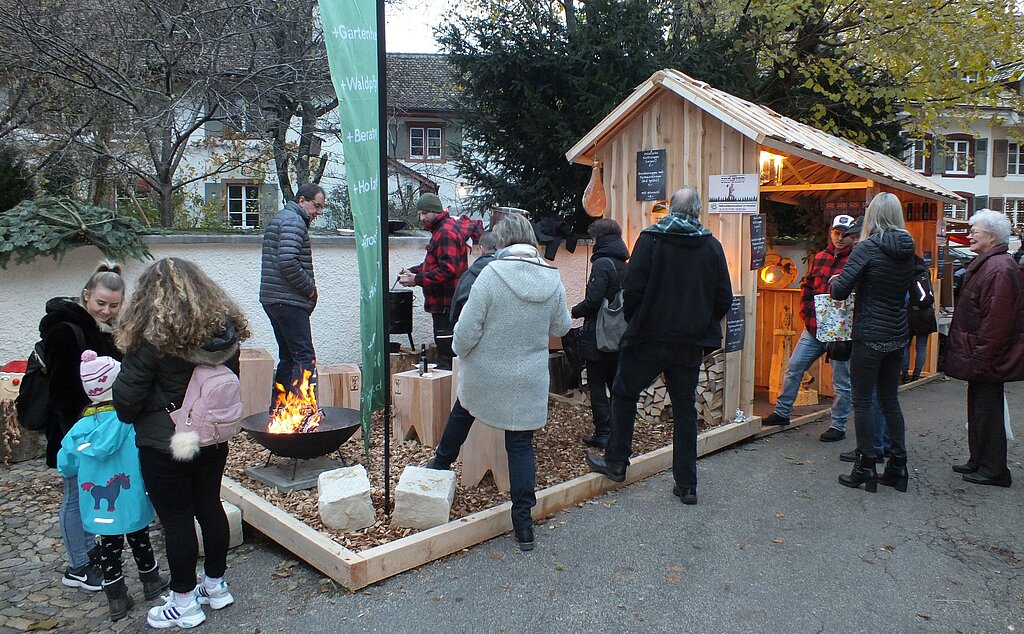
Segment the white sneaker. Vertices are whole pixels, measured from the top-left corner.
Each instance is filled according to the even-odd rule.
[[[147,622],[152,628],[163,629],[175,626],[186,629],[196,627],[207,619],[195,593],[186,607],[178,606],[174,600],[174,595],[172,591],[165,599],[165,603],[160,606],[156,606],[150,609],[147,616]]]
[[[210,605],[212,609],[219,610],[233,604],[234,599],[229,590],[226,582],[222,579],[216,587],[211,590],[207,589],[204,582],[200,582],[197,586],[196,591],[196,598],[199,603],[203,605]]]

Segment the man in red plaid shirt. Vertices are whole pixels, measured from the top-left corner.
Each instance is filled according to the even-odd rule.
[[[451,369],[453,327],[449,319],[449,309],[458,280],[468,267],[468,239],[478,239],[482,231],[482,223],[454,219],[444,209],[438,195],[427,193],[420,196],[417,202],[417,211],[422,225],[431,232],[431,238],[426,247],[427,253],[423,263],[400,271],[399,283],[405,287],[419,286],[423,288],[425,312],[432,314],[434,338],[437,352],[437,368],[442,369]]]
[[[790,424],[790,413],[804,375],[808,368],[825,353],[825,343],[816,338],[817,326],[814,304],[814,295],[828,292],[828,283],[833,276],[840,273],[847,260],[852,249],[852,238],[845,231],[855,224],[855,218],[842,213],[833,219],[829,245],[815,255],[807,275],[801,284],[801,314],[806,326],[791,354],[782,388],[772,413],[762,421],[763,426],[786,426]],[[852,406],[849,361],[830,360],[833,373],[833,385],[835,394],[831,410],[832,424],[819,438],[824,442],[831,442],[844,439],[846,425]]]

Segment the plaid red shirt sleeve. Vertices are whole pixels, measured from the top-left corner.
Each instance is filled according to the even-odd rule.
[[[845,249],[837,256],[830,245],[826,249],[817,253],[813,259],[807,275],[801,283],[801,315],[809,332],[815,336],[817,327],[814,305],[814,295],[827,293],[827,283],[832,276],[840,273],[848,258],[850,249]]]
[[[422,265],[409,270],[415,272],[415,283],[423,288],[425,311],[431,313],[446,312],[450,306],[455,287],[460,276],[467,269],[468,249],[464,234],[458,229],[457,222],[445,213],[439,216],[436,224],[432,231],[432,238],[427,247],[427,255]]]

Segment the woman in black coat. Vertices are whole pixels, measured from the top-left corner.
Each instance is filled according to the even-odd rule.
[[[239,306],[194,263],[176,258],[166,258],[151,265],[140,277],[138,287],[126,309],[115,340],[125,355],[113,389],[114,407],[120,419],[135,426],[141,469],[147,491],[164,529],[168,564],[171,574],[170,593],[164,605],[150,609],[147,622],[155,628],[194,627],[205,620],[202,604],[219,610],[235,602],[224,579],[229,535],[228,522],[220,501],[220,485],[228,453],[228,442],[202,447],[195,457],[182,459],[171,454],[175,428],[169,413],[181,405],[195,366],[225,364],[238,374],[239,342],[249,337],[247,322]],[[200,584],[195,583],[198,548],[194,520],[201,526],[205,550],[204,577]]]
[[[98,355],[122,358],[113,343],[112,334],[124,295],[124,283],[119,266],[101,262],[77,297],[58,297],[47,301],[45,314],[39,325],[48,377],[48,389],[53,416],[44,430],[46,438],[46,465],[56,469],[56,457],[64,437],[81,416],[84,408],[91,403],[82,386],[80,370],[81,355],[84,350],[95,350]],[[98,558],[95,536],[85,531],[79,508],[79,486],[76,478],[64,478],[64,488],[59,514],[59,523],[68,559],[68,566],[62,578],[63,585],[95,592],[101,589],[102,575],[97,566]]]
[[[833,281],[830,294],[835,299],[844,300],[856,291],[852,336],[853,340],[850,371],[857,443],[856,459],[851,474],[838,476],[841,484],[855,488],[863,484],[868,492],[876,491],[878,482],[906,492],[907,478],[904,420],[898,399],[898,392],[902,354],[909,338],[907,322],[906,299],[914,274],[914,241],[905,228],[901,203],[894,194],[883,192],[874,197],[867,209],[861,236],[842,271]],[[876,431],[871,404],[872,394],[876,389],[885,420],[891,455],[882,476],[875,476]]]
[[[595,241],[594,250],[590,259],[593,264],[584,300],[572,307],[570,316],[585,319],[579,348],[586,366],[595,431],[593,435],[584,436],[583,441],[586,445],[604,449],[610,432],[610,394],[615,376],[619,353],[602,351],[597,348],[596,333],[597,316],[604,299],[612,301],[621,288],[629,252],[621,236],[621,228],[615,220],[602,218],[595,221],[588,227],[588,232]]]

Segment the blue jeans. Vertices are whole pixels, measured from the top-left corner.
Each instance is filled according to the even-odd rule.
[[[63,478],[64,482],[63,496],[59,511],[59,523],[70,567],[76,569],[80,568],[90,563],[88,553],[96,544],[96,536],[85,531],[82,521],[79,504],[79,487],[77,477]]]
[[[301,381],[305,370],[311,371],[311,382],[315,387],[316,381],[315,354],[312,342],[309,313],[299,307],[282,304],[271,304],[263,307],[270,320],[279,350],[279,361],[274,378],[275,386],[272,393],[271,406],[277,401],[278,392],[276,385],[281,385],[286,391],[292,391],[292,386]]]
[[[914,369],[913,376],[919,379],[925,360],[929,335],[917,335],[913,337],[915,353]],[[910,366],[910,361],[911,341],[907,345],[904,349],[902,364],[902,372],[909,372]]]
[[[604,459],[614,465],[627,464],[632,451],[632,443],[639,396],[642,390],[649,386],[658,375],[664,373],[672,406],[674,428],[673,451],[673,475],[675,483],[681,487],[695,487],[697,483],[696,459],[697,420],[695,396],[702,353],[701,347],[685,345],[636,344],[622,349],[613,386],[611,427]]]
[[[881,439],[877,431],[877,422],[872,407],[872,395],[877,392],[877,397],[883,413],[888,435],[889,446],[892,457],[906,458],[904,420],[898,399],[899,375],[903,349],[886,352],[879,352],[858,341],[854,341],[851,359],[851,376],[853,384],[853,404],[855,412],[855,427],[858,451],[868,456],[875,456]]]
[[[505,430],[505,444],[508,460],[512,524],[515,529],[523,529],[533,527],[531,510],[536,504],[535,486],[536,482],[535,454],[533,448],[533,430],[519,431]],[[456,400],[448,419],[435,455],[435,466],[449,468],[456,459],[476,418]]]
[[[790,357],[782,389],[775,405],[775,413],[785,418],[789,418],[804,374],[825,352],[825,344],[814,337],[805,329],[802,333]],[[840,431],[845,431],[851,408],[851,386],[849,368],[849,362],[830,361],[833,373],[833,381],[834,397],[831,409],[832,427]]]

